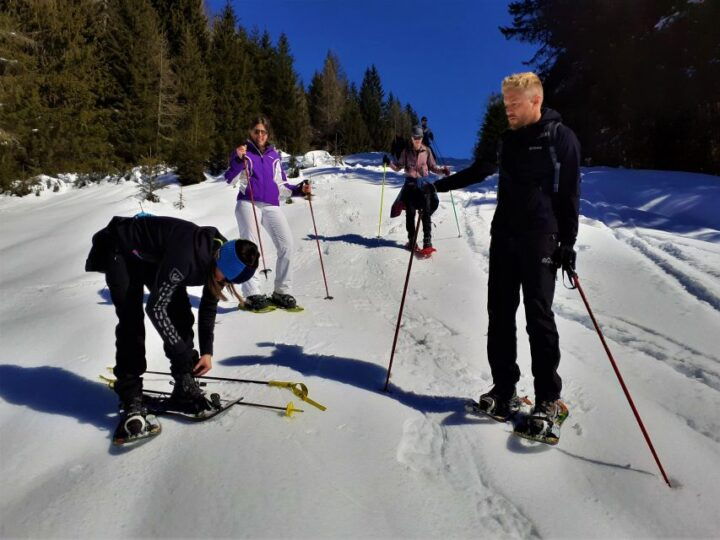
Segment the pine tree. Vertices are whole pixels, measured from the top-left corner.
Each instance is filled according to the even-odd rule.
[[[420,122],[418,114],[410,104],[406,104],[405,111],[406,118],[409,122],[411,127],[416,125],[420,125]]]
[[[356,86],[352,83],[348,89],[341,119],[339,126],[340,137],[340,149],[342,154],[348,154],[362,151],[367,149],[370,144],[370,137],[360,109],[359,98]]]
[[[290,52],[289,43],[286,34],[281,34],[275,54],[271,57],[272,88],[267,90],[267,99],[266,110],[272,120],[277,144],[283,149],[292,153],[296,153],[306,149],[309,130],[309,119],[304,91],[293,68],[293,59]]]
[[[21,31],[19,20],[11,11],[0,13],[0,102],[2,106],[2,115],[0,115],[0,193],[13,189],[12,181],[26,178],[36,171],[28,154],[29,143],[39,125],[34,119],[42,115],[40,98],[38,92],[37,45],[35,41]],[[22,187],[13,190],[22,194]]]
[[[412,126],[403,108],[401,103],[391,92],[388,96],[387,101],[384,106],[384,116],[383,123],[385,126],[384,144],[383,149],[389,149],[390,144],[396,137],[409,138]]]
[[[169,135],[168,122],[173,114],[172,82],[167,54],[167,48],[156,13],[148,0],[112,0],[108,23],[110,31],[104,43],[107,61],[113,81],[109,98],[109,104],[113,111],[110,135],[116,154],[128,165],[135,165],[144,157],[161,158],[161,142]]]
[[[163,29],[169,44],[171,58],[175,58],[182,53],[185,32],[189,31],[193,36],[197,44],[201,57],[205,60],[209,50],[210,39],[207,18],[205,12],[203,0],[152,0],[153,5],[163,25]]]
[[[206,67],[202,60],[200,50],[189,28],[184,35],[180,55],[177,60],[175,69],[178,85],[178,96],[179,114],[172,155],[172,164],[176,166],[179,182],[185,185],[204,181],[204,170],[208,163],[210,152],[211,138],[213,134],[213,119],[211,113],[213,109],[212,91]]]
[[[73,2],[48,1],[44,2],[13,2],[10,10],[21,24],[20,32],[35,37],[38,73],[37,83],[40,106],[33,123],[34,136],[27,139],[25,155],[31,169],[48,173],[61,171],[98,172],[111,170],[111,148],[108,141],[109,112],[102,97],[106,94],[109,76],[99,45],[104,38],[105,27],[96,23],[104,18],[106,5],[91,0],[77,0]]]
[[[366,70],[360,89],[360,109],[364,120],[370,135],[371,150],[384,150],[388,143],[386,139],[387,130],[383,120],[383,103],[384,93],[379,74],[374,65]]]
[[[347,81],[338,58],[333,52],[329,51],[324,62],[323,70],[320,74],[316,73],[312,80],[309,92],[309,100],[310,116],[315,135],[315,144],[330,150],[334,147],[339,123],[343,112],[347,87]]]
[[[287,130],[288,136],[288,142],[287,151],[292,154],[301,154],[307,152],[310,148],[310,143],[312,132],[309,113],[307,96],[301,83],[298,82],[295,87],[292,109],[294,113],[288,120]]]
[[[513,21],[512,25],[501,29],[506,37],[539,44],[538,52],[531,61],[544,80],[546,103],[561,112],[566,122],[576,131],[583,146],[583,155],[597,163],[651,168],[657,167],[705,171],[718,170],[717,136],[707,137],[705,128],[718,123],[718,96],[720,92],[720,67],[717,61],[720,45],[714,25],[720,16],[720,4],[716,2],[676,2],[672,0],[637,0],[633,2],[606,2],[602,0],[590,0],[581,3],[562,0],[523,0],[510,3],[509,8]]]
[[[497,147],[501,135],[508,127],[502,95],[493,93],[488,100],[482,124],[478,132],[478,136],[474,151],[474,160],[495,162],[497,158]]]
[[[239,27],[232,5],[228,2],[215,22],[213,29],[208,64],[214,92],[214,114],[216,130],[212,142],[212,152],[210,160],[210,171],[216,175],[227,167],[229,152],[247,137],[247,122],[251,115],[259,110],[259,93],[250,69],[251,63],[250,44],[244,31]]]

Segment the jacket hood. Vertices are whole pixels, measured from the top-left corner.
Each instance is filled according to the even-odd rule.
[[[556,111],[552,109],[548,108],[543,108],[541,112],[541,117],[538,123],[558,122],[562,122],[562,118],[560,114]]]

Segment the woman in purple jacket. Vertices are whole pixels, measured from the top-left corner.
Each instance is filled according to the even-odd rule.
[[[284,309],[296,307],[296,299],[290,294],[292,281],[291,263],[293,247],[292,232],[284,215],[279,206],[280,198],[285,199],[292,195],[310,194],[310,184],[304,183],[293,186],[288,183],[278,151],[269,143],[270,131],[270,124],[267,118],[260,116],[252,120],[249,130],[249,139],[237,147],[230,160],[230,166],[224,175],[227,182],[239,187],[235,212],[240,236],[259,244],[258,233],[253,212],[253,201],[258,222],[269,234],[276,248],[277,260],[273,294],[269,297],[262,293],[260,280],[257,275],[242,284],[242,294],[245,300],[245,308],[254,311],[261,311],[273,304]]]

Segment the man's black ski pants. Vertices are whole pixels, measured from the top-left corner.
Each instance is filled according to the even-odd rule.
[[[534,233],[525,235],[510,236],[496,234],[491,238],[489,268],[488,307],[489,321],[487,351],[494,384],[500,394],[511,395],[520,377],[520,372],[517,362],[516,315],[522,290],[531,354],[535,396],[536,401],[559,399],[562,383],[557,371],[560,359],[559,340],[552,307],[557,270],[553,262],[553,255],[557,247],[556,234]]]

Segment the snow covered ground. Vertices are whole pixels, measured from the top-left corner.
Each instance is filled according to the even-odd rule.
[[[455,194],[461,238],[446,194],[434,218],[435,257],[414,263],[389,393],[382,392],[408,259],[403,219],[387,217],[403,176],[388,174],[380,239],[377,235],[382,171],[379,154],[352,155],[343,166],[314,156],[303,174],[313,180],[317,195],[313,203],[332,300],[326,299],[308,204],[301,199],[283,207],[296,236],[295,293],[305,313],[248,314],[222,303],[216,328],[215,367],[210,375],[306,382],[312,398],[329,407],[324,413],[303,402],[303,412],[290,419],[266,410],[238,406],[212,422],[193,424],[165,418],[162,435],[133,450],[115,449],[109,444],[118,402],[98,378],[114,360],[114,313],[102,275],[82,272],[91,236],[114,216],[137,213],[136,183],[94,185],[79,190],[62,185],[37,197],[0,198],[0,336],[4,355],[0,367],[0,537],[445,537],[572,538],[717,537],[720,526],[720,340],[720,178],[694,174],[593,168],[585,170],[577,272],[674,486],[669,490],[659,474],[576,291],[557,288],[555,311],[561,339],[564,397],[571,411],[558,447],[530,444],[511,435],[510,426],[465,416],[462,404],[491,386],[485,350],[489,226],[495,206],[495,180]],[[147,211],[216,226],[228,237],[236,236],[233,190],[219,180],[183,189],[187,208],[175,209],[179,188],[175,184],[160,192],[161,203],[144,205]],[[220,382],[209,389],[251,401],[282,405],[296,398],[286,390]],[[532,392],[523,310],[518,312],[520,391]],[[149,369],[166,370],[161,342],[148,323]],[[170,390],[166,377],[146,376],[146,388]],[[267,264],[274,267],[274,249],[266,236]],[[189,290],[197,307],[200,290]]]

